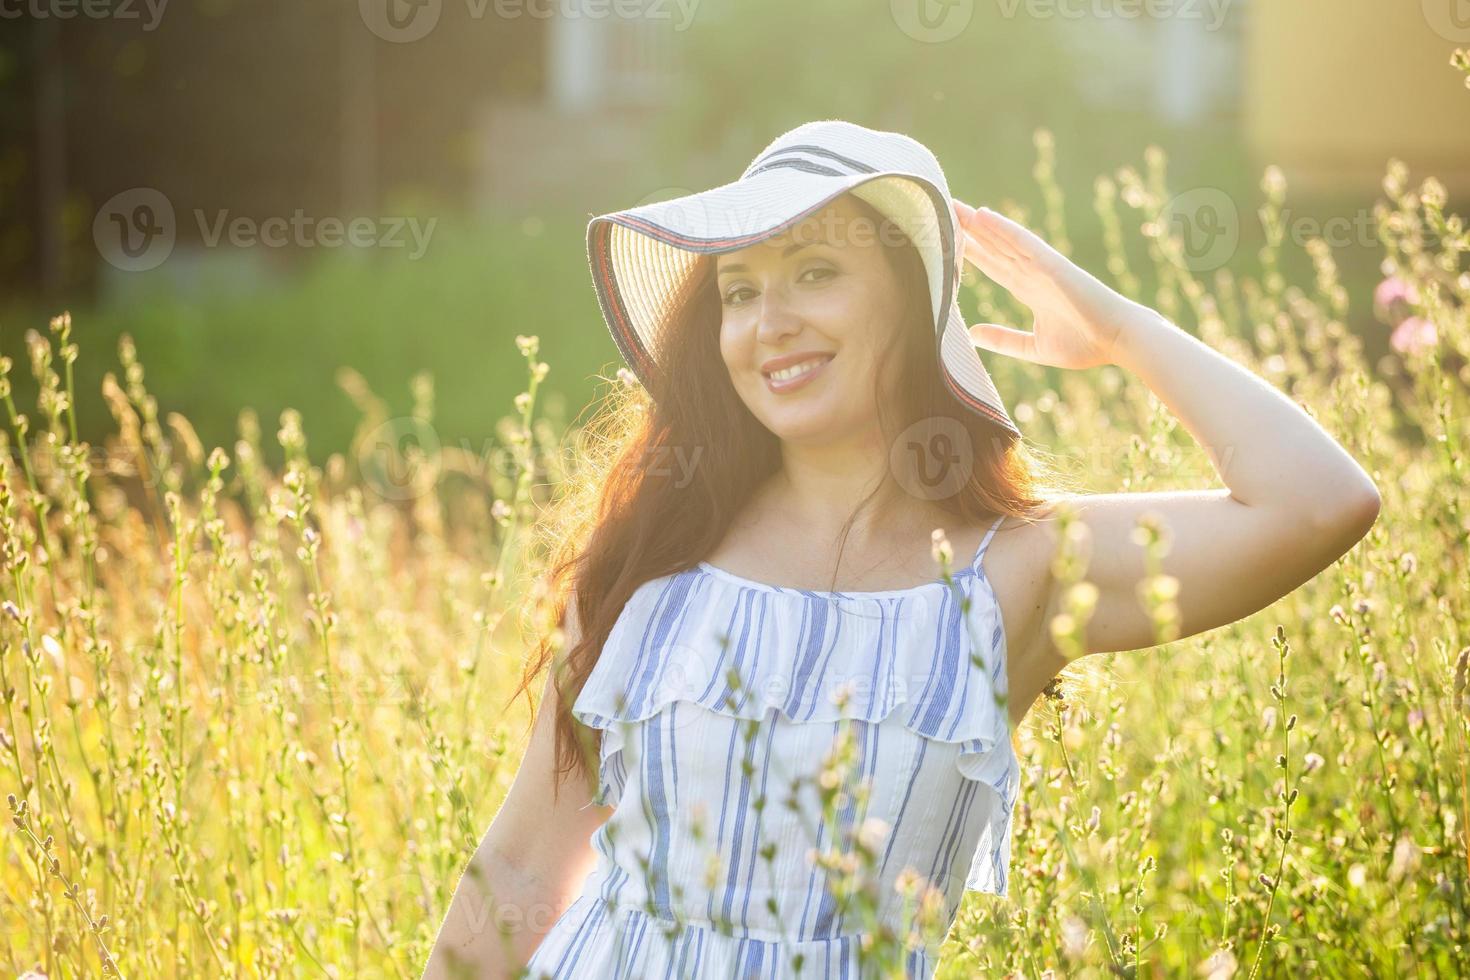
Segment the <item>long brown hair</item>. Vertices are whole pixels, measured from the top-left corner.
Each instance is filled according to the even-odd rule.
[[[550,623],[562,624],[571,607],[581,640],[558,656],[556,631],[547,631],[533,649],[513,698],[551,666],[558,703],[556,738],[557,775],[577,769],[590,779],[595,775],[599,735],[573,718],[571,710],[627,600],[642,583],[692,567],[714,549],[754,493],[781,465],[779,440],[755,418],[734,389],[720,351],[721,304],[713,255],[703,255],[662,321],[660,362],[680,367],[648,379],[648,391],[630,383],[627,370],[577,437],[578,473],[539,527],[553,553],[540,600],[550,606]],[[854,197],[866,217],[885,230],[878,239],[902,289],[908,315],[876,362],[898,370],[897,399],[876,398],[883,431],[897,432],[923,418],[962,425],[974,449],[972,465],[955,492],[933,502],[970,527],[1001,513],[1032,520],[1045,505],[1035,461],[1019,438],[969,410],[946,385],[938,358],[925,271],[917,249],[881,214]],[[872,493],[847,520],[847,530]]]

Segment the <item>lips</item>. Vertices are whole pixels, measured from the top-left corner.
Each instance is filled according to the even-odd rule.
[[[822,354],[791,358],[777,359],[774,371],[762,371],[769,391],[775,394],[782,394],[802,388],[824,374],[826,368],[836,355]],[[785,371],[798,372],[786,377],[774,376]],[[780,364],[781,359],[788,362],[784,365]]]
[[[794,355],[787,355],[769,360],[761,367],[762,374],[768,378],[778,371],[785,371],[795,368],[809,368],[813,362],[824,362],[832,359],[835,355],[829,352],[808,352]]]

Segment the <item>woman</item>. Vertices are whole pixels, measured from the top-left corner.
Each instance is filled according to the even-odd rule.
[[[1068,661],[1047,628],[1060,600],[1050,569],[1060,508],[1067,507],[1092,538],[1086,577],[1098,590],[1082,653],[1143,649],[1159,641],[1134,589],[1146,568],[1133,528],[1145,513],[1159,516],[1173,535],[1163,571],[1177,579],[1180,637],[1245,618],[1303,583],[1349,549],[1377,519],[1379,495],[1364,471],[1289,398],[1146,308],[1114,292],[1014,221],[953,199],[934,156],[909,137],[827,119],[801,126],[772,142],[734,184],[593,220],[588,248],[605,318],[651,398],[604,482],[588,539],[568,546],[554,572],[577,598],[564,609],[565,657],[548,677],[525,759],[450,905],[427,974],[553,977],[928,976],[965,890],[1007,895],[1011,820],[1020,780],[1009,732]],[[1069,370],[1117,364],[1150,388],[1212,453],[1226,489],[1167,493],[1043,494],[975,347]],[[1034,311],[1033,331],[961,321],[953,293],[965,259]],[[597,732],[595,764],[579,747]],[[545,643],[527,681],[549,662]],[[585,773],[561,787],[561,768]]]

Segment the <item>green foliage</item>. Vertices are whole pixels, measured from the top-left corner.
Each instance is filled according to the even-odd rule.
[[[273,419],[288,407],[299,411],[313,435],[317,464],[325,462],[325,450],[348,446],[357,423],[355,405],[339,382],[339,371],[351,368],[386,399],[392,413],[408,411],[410,378],[427,370],[440,383],[435,427],[441,440],[474,451],[493,438],[493,426],[523,384],[523,368],[506,339],[515,332],[536,333],[555,366],[547,396],[558,406],[586,404],[600,372],[618,355],[599,314],[585,257],[585,218],[562,216],[523,223],[438,221],[422,260],[409,261],[402,252],[325,250],[298,275],[275,276],[237,269],[238,256],[210,257],[184,280],[173,278],[173,260],[153,272],[126,274],[126,291],[95,309],[72,309],[91,349],[114,348],[122,335],[130,336],[149,372],[158,401],[188,418],[208,444],[227,443],[241,407]],[[108,432],[100,393],[104,363],[86,358],[77,364],[81,435],[96,443]],[[33,378],[16,378],[17,396],[29,401],[35,394]],[[10,312],[7,353],[16,340],[18,311]],[[279,446],[264,446],[269,463],[280,465]]]
[[[15,799],[0,872],[1,961],[10,973],[92,974],[108,956],[124,976],[417,975],[464,866],[514,774],[524,717],[504,708],[524,637],[513,630],[543,560],[521,531],[574,468],[572,432],[545,417],[538,394],[548,363],[577,362],[579,350],[536,343],[530,305],[489,307],[471,285],[461,322],[424,324],[398,351],[465,343],[467,372],[495,362],[525,379],[481,454],[440,447],[375,466],[374,429],[439,425],[431,383],[416,382],[412,407],[395,412],[352,383],[365,417],[346,455],[311,463],[301,413],[281,411],[274,468],[254,412],[241,413],[233,442],[160,414],[141,362],[168,347],[119,343],[122,376],[97,383],[115,425],[95,444],[78,434],[99,424],[79,411],[70,318],[27,340],[35,403],[17,401],[8,359],[0,383],[6,421],[0,465],[0,693],[0,779]],[[1067,671],[1058,695],[1034,706],[1017,740],[1024,771],[1007,903],[970,895],[949,935],[940,975],[1392,975],[1469,972],[1465,771],[1470,752],[1470,592],[1463,547],[1470,520],[1465,419],[1470,417],[1470,282],[1464,221],[1444,211],[1442,188],[1391,168],[1378,214],[1384,271],[1410,284],[1414,311],[1437,325],[1438,344],[1405,354],[1388,375],[1343,323],[1351,307],[1330,248],[1304,242],[1305,278],[1274,240],[1206,278],[1196,275],[1170,222],[1163,154],[1099,182],[1092,206],[1062,198],[1041,166],[1042,227],[1078,240],[1079,215],[1099,215],[1107,279],[1171,311],[1179,323],[1298,399],[1374,476],[1385,503],[1369,537],[1310,583],[1243,622],[1142,653],[1088,658]],[[1061,374],[1001,361],[996,378],[1029,440],[1071,457],[1093,490],[1160,490],[1218,483],[1204,453],[1143,387],[1114,368]],[[340,293],[364,280],[338,267],[314,287],[331,338],[302,341],[303,371],[351,356],[372,300]],[[1152,557],[1144,597],[1167,638],[1172,592],[1158,572],[1159,527],[1142,527]],[[245,300],[225,333],[244,351],[269,306]],[[1274,171],[1263,183],[1262,226],[1277,226],[1287,189]],[[1091,607],[1085,580],[1074,582],[1061,632],[1083,629]],[[973,301],[990,320],[1019,318],[1004,296],[977,283]],[[446,289],[513,255],[489,251],[438,283]],[[417,291],[374,322],[408,320],[426,288]],[[184,311],[154,335],[192,338]],[[843,772],[850,745],[822,764]],[[486,345],[516,333],[518,351]]]

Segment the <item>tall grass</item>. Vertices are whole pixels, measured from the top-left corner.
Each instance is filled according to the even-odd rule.
[[[547,371],[534,337],[517,337],[528,380],[480,454],[435,445],[433,384],[420,378],[411,416],[393,418],[357,375],[338,378],[364,412],[352,446],[313,468],[298,415],[287,410],[272,435],[287,460],[279,473],[266,467],[260,420],[243,412],[233,447],[204,447],[184,417],[160,414],[128,338],[102,388],[116,428],[102,447],[78,440],[72,324],[65,314],[26,338],[37,403],[15,404],[6,360],[0,387],[7,423],[0,463],[0,546],[5,549],[0,644],[0,773],[14,820],[0,868],[0,954],[7,970],[59,976],[417,976],[463,866],[516,771],[526,711],[505,703],[534,614],[543,550],[527,530],[579,464],[565,420],[538,415],[537,390]],[[1242,623],[1175,641],[1172,583],[1157,571],[1167,529],[1141,527],[1154,567],[1141,592],[1164,642],[1149,652],[1091,658],[1069,671],[1016,735],[1024,773],[1007,902],[969,895],[947,945],[941,975],[1461,975],[1470,971],[1466,829],[1470,595],[1465,420],[1470,413],[1470,277],[1461,266],[1470,241],[1433,180],[1414,185],[1395,164],[1378,210],[1385,273],[1413,285],[1417,312],[1437,325],[1438,344],[1389,363],[1367,363],[1329,247],[1306,241],[1311,281],[1288,281],[1278,236],[1210,277],[1197,277],[1172,223],[1163,154],[1150,151],[1143,166],[1099,179],[1091,206],[1107,244],[1106,278],[1292,394],[1377,478],[1384,515],[1361,544],[1310,583]],[[1115,369],[1058,373],[998,358],[989,362],[1029,440],[1057,450],[1096,492],[1215,485],[1208,459],[1144,386]],[[1010,211],[1065,244],[1068,220],[1045,136],[1038,141],[1042,216]],[[1052,628],[1074,645],[1091,608],[1081,563],[1063,556],[1071,607]],[[1025,321],[1001,293],[972,283],[985,320]],[[1278,222],[1287,189],[1270,171],[1258,206],[1263,228]]]

